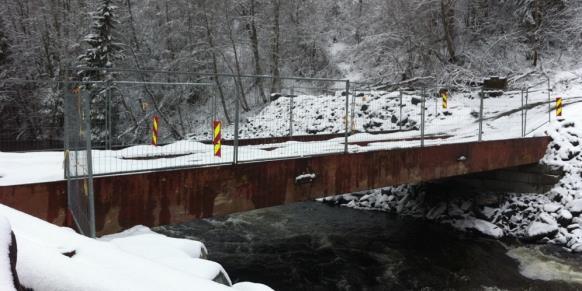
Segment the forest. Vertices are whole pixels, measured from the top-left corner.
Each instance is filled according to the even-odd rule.
[[[63,106],[63,89],[57,81],[65,79],[99,81],[122,80],[163,81],[193,81],[192,77],[163,74],[146,74],[138,70],[173,71],[241,75],[272,75],[254,80],[206,78],[220,89],[210,94],[206,88],[149,88],[145,85],[113,90],[105,85],[86,85],[94,94],[95,119],[103,119],[103,95],[113,93],[113,111],[126,112],[114,121],[117,128],[133,128],[132,134],[121,139],[134,142],[141,137],[147,114],[139,111],[144,103],[135,96],[149,96],[162,116],[172,120],[179,110],[180,119],[168,134],[174,139],[183,138],[197,126],[191,116],[207,109],[210,96],[218,93],[222,100],[222,113],[230,121],[228,99],[234,86],[242,92],[261,92],[243,105],[246,112],[267,102],[269,94],[281,91],[283,76],[341,78],[376,84],[399,84],[411,80],[429,78],[435,85],[459,88],[473,84],[488,76],[505,76],[517,84],[520,78],[533,74],[547,75],[553,70],[563,70],[578,66],[582,39],[582,1],[562,0],[385,0],[171,0],[0,0],[0,114],[3,118],[0,141],[39,140],[62,140]],[[132,69],[118,73],[101,69]]]

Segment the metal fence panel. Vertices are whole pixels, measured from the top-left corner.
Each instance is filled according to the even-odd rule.
[[[65,176],[67,180],[68,198],[68,207],[71,215],[78,229],[82,234],[93,237],[95,236],[95,224],[92,169],[91,142],[90,95],[88,92],[82,90],[78,83],[68,83],[64,92],[65,98],[64,110],[65,112]]]

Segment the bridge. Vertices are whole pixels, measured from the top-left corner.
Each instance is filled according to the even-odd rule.
[[[379,150],[357,153],[341,153],[316,156],[190,168],[96,177],[94,181],[96,232],[100,234],[116,232],[138,224],[153,226],[184,222],[189,220],[245,211],[328,196],[408,183],[415,183],[521,166],[535,164],[543,157],[549,142],[549,137],[534,137],[491,141],[448,144],[409,148]],[[0,203],[20,210],[58,225],[73,226],[67,205],[67,181],[52,182],[0,187]]]
[[[449,99],[448,93],[440,97],[429,94],[435,87],[424,87],[411,91],[384,92],[371,89],[369,84],[351,83],[347,80],[284,77],[280,97],[260,102],[259,92],[240,89],[240,75],[194,74],[199,76],[197,83],[186,82],[170,83],[143,80],[115,81],[111,85],[126,89],[124,94],[112,96],[122,100],[141,100],[140,115],[128,115],[132,111],[106,110],[104,120],[92,120],[92,92],[80,90],[85,81],[62,81],[64,105],[64,177],[57,181],[18,185],[0,179],[0,202],[56,224],[74,227],[89,235],[117,232],[138,224],[157,226],[323,197],[409,183],[423,182],[535,164],[543,157],[549,142],[549,137],[537,137],[552,120],[551,87],[516,91],[507,91],[495,98],[482,88]],[[159,94],[168,94],[178,87],[196,88],[210,95],[211,111],[193,111],[197,117],[190,125],[178,108],[164,110],[158,108],[155,96],[150,96],[154,109],[141,99],[134,86],[149,86],[157,88]],[[257,102],[258,112],[242,112],[243,92]],[[223,89],[223,115],[219,110],[217,93]],[[222,119],[225,127],[211,128],[211,124]],[[222,144],[221,157],[214,156],[218,144]],[[28,171],[20,169],[20,173],[36,172],[32,162]],[[213,78],[221,78],[225,87],[218,86]],[[250,81],[266,76],[243,76]],[[52,159],[61,163],[62,152]],[[151,135],[154,146],[144,143]],[[132,125],[122,120],[134,120]]]

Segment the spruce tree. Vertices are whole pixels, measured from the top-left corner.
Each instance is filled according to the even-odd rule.
[[[100,142],[106,141],[107,132],[106,127],[108,107],[107,97],[110,97],[111,121],[111,126],[112,132],[108,134],[114,137],[118,102],[114,93],[117,90],[109,82],[115,80],[115,73],[105,70],[99,70],[99,68],[108,69],[113,68],[115,62],[122,59],[122,51],[121,44],[116,41],[116,26],[118,23],[115,12],[118,8],[114,4],[114,0],[100,0],[100,3],[96,11],[91,14],[93,20],[91,33],[86,36],[84,41],[89,47],[84,54],[79,57],[80,66],[88,68],[79,70],[79,76],[82,81],[102,81],[105,83],[83,85],[82,89],[90,91],[91,97],[91,115],[93,130],[93,139]]]

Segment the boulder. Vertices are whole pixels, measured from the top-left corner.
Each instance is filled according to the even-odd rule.
[[[558,232],[558,226],[536,221],[532,223],[528,226],[525,239],[532,242],[538,241],[545,237],[551,238],[555,236]]]
[[[567,207],[569,211],[570,211],[572,215],[576,215],[576,216],[581,213],[582,213],[582,199],[577,199],[568,203]]]
[[[563,209],[558,212],[558,222],[561,224],[559,225],[567,226],[571,223],[573,216],[568,210]]]
[[[555,212],[562,208],[562,206],[560,204],[556,203],[548,203],[543,206],[543,210],[546,212],[551,213]]]

